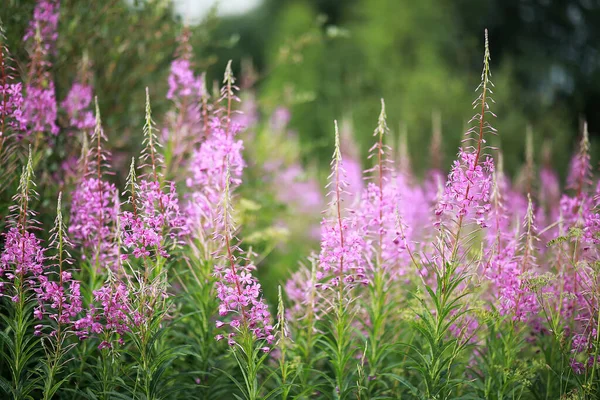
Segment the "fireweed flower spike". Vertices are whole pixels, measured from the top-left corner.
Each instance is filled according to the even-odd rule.
[[[202,127],[208,127],[208,118],[204,100],[207,96],[204,80],[204,76],[199,77],[195,75],[192,69],[192,48],[189,40],[191,33],[189,28],[185,27],[178,39],[179,44],[176,59],[172,62],[168,82],[168,91],[166,97],[173,102],[173,108],[167,115],[166,125],[162,132],[162,139],[167,149],[166,154],[166,168],[174,170],[188,152],[190,147],[196,144],[202,138],[201,131],[205,136],[207,130]]]
[[[32,313],[32,309],[35,303],[33,290],[39,287],[40,277],[44,272],[44,251],[39,240],[32,231],[36,226],[35,213],[31,208],[31,201],[36,198],[32,157],[30,146],[28,161],[22,172],[17,193],[13,198],[14,205],[10,207],[9,230],[4,235],[4,248],[0,256],[0,296],[9,297],[8,315],[1,315],[3,326],[3,344],[11,356],[5,359],[10,371],[9,382],[3,381],[3,389],[11,392],[13,399],[31,398],[31,392],[36,388],[35,382],[32,378],[34,367],[33,363],[39,350],[34,344],[31,334],[35,319],[40,317],[40,312]]]
[[[36,214],[30,207],[31,200],[36,198],[32,156],[30,148],[27,164],[23,169],[20,180],[17,194],[12,199],[15,204],[9,208],[12,214],[9,223],[9,230],[5,235],[5,241],[4,250],[0,258],[0,277],[7,279],[13,285],[10,291],[12,301],[20,304],[27,300],[25,291],[37,286],[37,279],[43,272],[44,251],[40,244],[40,241],[31,230],[36,228],[37,222],[35,218]],[[0,289],[0,293],[6,292],[5,281]]]
[[[116,249],[114,243],[114,225],[117,218],[115,212],[114,201],[117,191],[116,187],[105,179],[105,175],[109,173],[110,153],[104,149],[105,137],[98,105],[96,99],[96,109],[95,126],[90,141],[89,152],[84,145],[80,162],[80,167],[83,174],[72,194],[70,224],[68,230],[74,241],[82,247],[82,257],[90,263],[91,273],[94,275],[108,269],[115,269]]]
[[[501,315],[509,315],[515,321],[525,322],[538,311],[538,306],[535,294],[528,285],[528,281],[534,278],[538,272],[536,254],[537,229],[535,223],[535,216],[533,204],[529,195],[527,213],[523,218],[522,233],[519,238],[515,238],[513,232],[508,232],[509,228],[499,209],[504,209],[497,189],[495,189],[492,214],[495,220],[493,226],[497,234],[491,250],[493,253],[486,267],[485,274],[494,284],[492,288],[494,292],[496,306]]]
[[[56,382],[58,375],[66,364],[65,356],[74,346],[67,343],[65,339],[74,334],[74,325],[76,316],[82,311],[82,299],[80,291],[80,282],[74,279],[70,270],[73,261],[68,250],[71,245],[66,234],[66,228],[63,221],[61,206],[61,200],[62,194],[59,194],[57,205],[57,214],[52,233],[49,251],[54,251],[54,255],[50,259],[53,263],[44,275],[40,276],[40,285],[35,290],[38,303],[35,313],[40,317],[48,317],[47,323],[50,333],[42,338],[46,354],[43,393],[43,399],[50,399],[65,381]],[[36,326],[35,334],[38,335],[47,330],[45,325],[40,324]]]
[[[236,137],[243,128],[234,121],[230,121],[232,102],[239,101],[235,95],[235,87],[230,63],[223,79],[225,83],[220,99],[221,107],[215,111],[209,122],[207,138],[203,141],[198,149],[193,152],[188,167],[190,177],[186,181],[186,185],[192,190],[186,207],[187,223],[191,228],[194,236],[201,237],[206,237],[219,228],[215,224],[218,219],[214,205],[220,203],[224,189],[225,159],[229,164],[229,172],[231,179],[230,186],[232,190],[241,183],[241,177],[246,164],[242,155],[243,141]],[[222,118],[218,117],[225,114]]]
[[[446,184],[442,198],[439,202],[435,212],[438,217],[437,225],[446,229],[453,229],[450,233],[450,254],[446,256],[449,261],[456,261],[461,240],[461,235],[464,223],[471,218],[480,227],[487,227],[487,215],[491,208],[489,203],[492,187],[492,174],[494,170],[494,162],[490,156],[483,156],[486,149],[485,134],[496,134],[496,130],[491,126],[487,119],[488,116],[496,117],[489,107],[489,103],[494,101],[491,97],[493,84],[490,80],[489,64],[490,56],[488,38],[486,29],[485,38],[485,51],[480,85],[477,90],[481,92],[473,104],[478,111],[469,122],[473,124],[465,134],[464,143],[475,141],[474,145],[464,146],[459,150],[458,157],[454,162]],[[452,225],[448,226],[449,221],[453,221]]]
[[[593,199],[589,192],[592,184],[592,168],[590,158],[590,144],[587,123],[584,123],[583,132],[578,151],[573,157],[570,164],[569,173],[567,177],[567,188],[573,191],[574,196],[563,195],[560,201],[560,207],[565,224],[569,227],[581,227],[587,219],[593,205]]]
[[[334,287],[342,291],[344,287],[352,287],[358,283],[367,283],[364,255],[366,244],[362,235],[358,230],[358,220],[352,215],[346,217],[341,202],[346,187],[345,174],[340,146],[339,134],[337,122],[335,120],[335,148],[331,164],[331,172],[327,186],[329,190],[331,217],[322,219],[321,250],[319,257],[319,265],[318,280],[325,279],[322,288],[327,289]]]
[[[435,210],[437,221],[434,225],[440,230],[433,242],[434,249],[432,255],[423,254],[435,280],[425,282],[426,292],[418,298],[420,305],[413,327],[429,338],[419,345],[420,356],[415,360],[422,379],[427,382],[424,392],[424,398],[453,398],[456,390],[447,383],[453,380],[452,373],[456,360],[474,338],[479,322],[469,311],[469,303],[465,302],[465,297],[471,294],[467,280],[469,276],[469,264],[479,264],[481,256],[469,259],[470,253],[466,249],[471,243],[477,229],[487,226],[487,215],[491,209],[490,201],[494,168],[493,159],[487,155],[482,163],[481,158],[487,148],[484,135],[496,133],[487,120],[488,115],[495,116],[489,109],[493,85],[489,79],[489,43],[486,29],[485,36],[485,47],[481,83],[478,88],[479,94],[473,105],[477,112],[470,122],[473,126],[466,132],[464,142],[474,141],[474,145],[463,144],[451,169],[442,195]],[[467,232],[466,225],[469,221],[475,226]]]
[[[228,334],[219,334],[214,338],[219,341],[226,339],[232,349],[241,370],[245,377],[245,398],[252,400],[261,398],[260,387],[257,377],[266,355],[270,350],[270,346],[275,340],[270,312],[262,297],[261,286],[253,276],[252,271],[256,268],[251,262],[248,257],[244,257],[239,247],[235,233],[236,229],[232,214],[231,192],[230,185],[231,180],[227,160],[226,165],[224,191],[220,207],[219,221],[216,225],[222,228],[214,233],[214,238],[221,250],[214,268],[216,283],[217,296],[220,303],[218,309],[221,318],[229,316],[228,321],[217,320],[216,325],[217,330],[228,325],[230,330]],[[266,354],[261,356],[261,351]]]
[[[256,340],[265,340],[270,344],[275,340],[272,332],[271,317],[267,306],[262,298],[261,287],[251,273],[257,268],[243,254],[237,243],[235,222],[232,213],[232,209],[229,169],[226,169],[225,182],[225,188],[220,207],[220,222],[218,226],[222,227],[222,232],[215,232],[215,238],[219,243],[219,247],[223,253],[220,257],[220,262],[215,265],[217,295],[220,301],[219,314],[222,318],[231,315],[230,322],[217,321],[216,326],[220,328],[225,325],[229,325],[234,330],[227,335],[228,343],[233,346],[238,341],[237,336],[242,336],[241,341],[247,340],[243,335],[249,335]],[[220,340],[226,338],[220,333],[215,339]]]
[[[51,232],[51,237],[49,249],[53,250],[55,254],[50,259],[54,263],[49,268],[55,269],[39,277],[40,285],[35,290],[38,301],[38,306],[34,313],[39,316],[47,315],[52,322],[52,330],[50,335],[62,340],[60,334],[66,334],[65,330],[73,323],[74,319],[82,310],[82,301],[80,291],[80,283],[73,279],[70,269],[73,262],[68,249],[73,246],[66,234],[66,228],[63,221],[61,206],[62,192],[58,197],[57,212],[54,226]]]
[[[318,287],[324,291],[321,300],[326,300],[331,308],[328,312],[326,329],[331,334],[323,348],[334,371],[334,379],[332,391],[342,398],[348,394],[355,383],[348,372],[354,351],[354,345],[351,331],[355,313],[355,296],[357,292],[353,290],[357,285],[370,283],[366,274],[366,261],[365,257],[367,246],[364,236],[359,230],[358,221],[353,213],[344,214],[342,199],[346,186],[337,120],[335,122],[335,147],[331,163],[331,172],[328,185],[329,193],[330,216],[323,218],[321,236],[321,250],[319,256],[317,278],[319,280]]]
[[[170,257],[166,248],[178,245],[180,236],[185,232],[185,221],[179,210],[179,203],[174,183],[169,183],[168,192],[163,191],[163,181],[162,170],[164,166],[162,155],[158,150],[160,148],[151,114],[151,109],[148,90],[146,90],[146,113],[144,129],[144,148],[140,157],[141,166],[139,168],[142,172],[139,181],[137,177],[134,158],[132,161],[127,182],[127,190],[129,194],[127,202],[131,207],[131,211],[124,211],[120,218],[120,225],[122,233],[122,242],[125,248],[131,250],[134,257],[139,259],[151,256],[164,259]],[[152,270],[154,274],[160,275],[162,268],[163,262],[157,262],[158,268]],[[124,252],[121,259],[126,260],[130,255]]]
[[[56,123],[57,115],[57,106],[54,83],[50,71],[51,63],[50,59],[54,55],[56,41],[58,37],[57,29],[59,14],[59,0],[38,0],[34,12],[33,18],[30,22],[23,40],[30,46],[30,61],[24,106],[24,118],[27,122],[29,129],[29,134],[37,134],[49,132],[56,136],[59,132],[59,128]]]
[[[412,229],[404,225],[401,233],[397,225],[398,217],[412,222],[412,213],[416,208],[409,203],[417,201],[418,192],[413,189],[409,183],[410,178],[408,168],[402,172],[396,173],[393,169],[393,161],[388,158],[391,148],[383,142],[388,133],[385,110],[385,102],[381,99],[382,107],[377,126],[373,135],[377,140],[371,148],[369,158],[375,160],[373,167],[365,171],[369,182],[361,198],[360,206],[357,211],[357,216],[369,242],[373,242],[372,248],[368,248],[367,256],[374,259],[372,263],[374,271],[372,275],[379,274],[377,270],[382,269],[388,277],[396,279],[406,274],[406,266],[409,261],[406,245],[410,240]],[[402,204],[402,213],[398,208]]]

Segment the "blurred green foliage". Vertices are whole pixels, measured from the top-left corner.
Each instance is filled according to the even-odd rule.
[[[340,7],[345,11],[334,25],[317,12],[316,2],[288,2],[279,8],[266,55],[265,82],[261,88],[262,100],[271,104],[283,90],[291,99],[293,119],[292,124],[302,135],[305,144],[317,146],[319,157],[325,160],[331,141],[331,120],[350,115],[364,156],[371,143],[380,97],[384,97],[388,106],[389,125],[397,135],[402,125],[407,128],[410,153],[416,171],[421,172],[430,164],[428,150],[432,129],[432,112],[441,113],[444,148],[444,165],[448,166],[456,153],[466,123],[474,113],[470,106],[480,73],[480,61],[472,56],[482,47],[483,29],[475,36],[467,34],[458,22],[460,7],[453,2],[438,0],[411,1],[407,0],[357,0],[347,7]],[[550,140],[555,150],[553,160],[561,171],[565,169],[576,134],[563,109],[543,101],[541,93],[523,93],[523,86],[516,76],[514,64],[508,57],[493,66],[498,119],[494,123],[500,135],[491,143],[502,148],[508,172],[514,175],[518,172],[524,159],[525,146],[524,135],[527,125],[533,126],[535,149],[540,149],[544,141]],[[491,36],[492,61],[494,57],[495,36]],[[288,53],[288,63],[281,62]],[[311,40],[314,44],[304,46]]]

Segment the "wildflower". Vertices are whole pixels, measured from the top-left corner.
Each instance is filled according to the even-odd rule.
[[[64,268],[72,263],[68,249],[72,246],[66,234],[61,212],[61,195],[59,195],[56,220],[52,232],[50,247],[54,249],[56,253],[52,258],[57,269],[55,279],[53,274],[47,273],[38,277],[39,286],[34,289],[39,305],[33,313],[40,319],[44,311],[55,324],[50,336],[64,334],[61,328],[72,324],[79,313],[83,310],[80,282],[72,278],[72,273]],[[57,339],[62,340],[62,336]]]
[[[83,247],[83,256],[88,257],[99,271],[102,267],[116,269],[115,256],[117,251],[113,239],[113,225],[116,221],[117,215],[115,206],[116,188],[113,184],[105,180],[104,175],[110,160],[110,154],[103,149],[102,141],[106,140],[102,127],[100,114],[98,105],[96,100],[96,110],[95,127],[91,136],[92,146],[89,151],[84,145],[80,168],[83,170],[83,174],[72,193],[71,216],[68,232],[76,242]]]
[[[162,140],[168,149],[169,159],[165,166],[165,175],[169,177],[176,176],[183,160],[191,154],[191,149],[200,141],[202,137],[207,135],[208,116],[207,103],[208,94],[206,89],[204,76],[197,77],[192,70],[192,50],[189,42],[190,30],[186,27],[178,39],[179,43],[176,59],[172,62],[168,81],[169,88],[166,97],[173,102],[173,108],[166,114],[166,122],[162,131]]]
[[[92,90],[91,86],[76,82],[72,85],[67,97],[62,101],[61,105],[65,110],[69,119],[69,124],[74,128],[81,130],[91,130],[95,125],[95,119],[92,111],[89,109],[92,102]]]
[[[437,225],[441,224],[443,217],[453,217],[458,223],[456,228],[460,231],[464,219],[472,219],[479,227],[487,227],[487,215],[491,208],[489,203],[492,187],[492,175],[494,171],[494,163],[492,157],[481,154],[486,149],[484,134],[496,134],[495,130],[486,119],[487,114],[495,116],[489,109],[493,85],[489,79],[489,48],[486,30],[486,39],[483,71],[481,76],[480,95],[473,103],[475,108],[481,108],[470,121],[473,125],[465,134],[465,142],[474,140],[476,145],[460,148],[458,155],[458,159],[454,161],[443,193],[435,212],[439,219]],[[457,236],[454,241],[458,242],[459,238]]]
[[[38,0],[34,12],[33,17],[30,21],[23,39],[25,42],[35,38],[39,35],[39,39],[45,52],[50,53],[54,51],[55,44],[58,38],[58,34],[57,30],[58,26],[60,2],[59,0]]]
[[[57,135],[59,131],[56,121],[57,115],[57,104],[55,94],[55,86],[49,70],[51,66],[50,56],[54,53],[55,44],[58,37],[57,31],[59,12],[59,0],[38,0],[34,12],[33,18],[30,22],[23,40],[31,43],[32,50],[31,61],[29,68],[29,74],[23,108],[23,117],[29,126],[29,134],[47,132]]]
[[[160,179],[161,175],[160,168],[163,167],[162,156],[157,150],[158,143],[154,130],[154,123],[152,119],[149,98],[149,93],[146,89],[146,123],[144,127],[145,147],[140,158],[142,162],[140,169],[150,169],[148,173],[143,175],[138,184],[135,168],[135,160],[132,159],[127,185],[129,196],[128,202],[132,207],[132,211],[123,212],[121,216],[122,236],[123,245],[127,248],[133,249],[133,253],[136,258],[147,257],[151,254],[150,250],[155,249],[157,254],[165,258],[169,255],[164,249],[167,239],[178,244],[178,238],[185,234],[185,218],[181,215],[175,185],[170,183],[168,192],[163,191]],[[127,259],[128,255],[124,253],[123,258]]]
[[[241,250],[235,242],[235,225],[231,212],[231,190],[230,186],[231,178],[226,168],[225,188],[221,204],[218,226],[222,227],[220,231],[215,232],[215,240],[219,241],[224,253],[220,258],[220,262],[215,265],[214,273],[217,278],[216,286],[218,298],[220,302],[218,313],[222,316],[232,315],[229,324],[235,331],[228,334],[228,342],[231,346],[237,343],[235,337],[238,333],[251,334],[255,339],[265,340],[270,344],[274,341],[273,328],[271,324],[271,316],[267,306],[262,297],[261,286],[252,275],[252,271],[256,268],[247,257],[240,256]],[[220,328],[226,324],[218,320],[216,326]]]
[[[0,82],[7,82],[5,83],[0,83],[0,99],[4,99],[0,103],[0,139],[8,133],[7,129],[9,128],[14,132],[19,132],[25,130],[26,126],[26,121],[23,115],[23,106],[22,83],[18,82],[10,84],[5,76]],[[0,53],[0,70],[6,68],[4,60],[4,56]]]
[[[329,204],[333,214],[332,218],[323,218],[321,236],[321,251],[319,257],[319,266],[318,279],[325,278],[328,283],[324,284],[322,288],[337,287],[351,287],[359,283],[367,283],[365,268],[364,250],[366,246],[363,235],[359,231],[358,221],[353,216],[347,217],[342,217],[342,195],[346,187],[344,166],[340,149],[339,134],[336,120],[335,127],[335,148],[331,165],[332,171],[329,177],[330,181],[327,186],[331,189],[328,195],[331,199]]]
[[[43,263],[45,258],[43,249],[40,241],[30,229],[37,224],[34,218],[35,214],[30,207],[30,200],[36,197],[32,158],[30,149],[27,165],[23,169],[20,180],[17,194],[12,198],[16,204],[12,208],[14,214],[9,221],[11,225],[5,236],[4,249],[0,256],[0,278],[5,277],[16,286],[12,299],[14,302],[21,301],[24,290],[36,287],[38,278],[42,275],[45,267]]]
[[[190,177],[186,181],[186,186],[192,190],[186,209],[186,213],[189,225],[196,231],[201,230],[213,233],[217,228],[214,224],[217,219],[215,205],[219,203],[225,186],[225,169],[228,168],[231,181],[227,183],[234,189],[241,181],[241,176],[246,164],[242,155],[243,141],[235,138],[243,127],[231,119],[231,103],[238,100],[234,93],[233,77],[231,71],[231,67],[229,63],[223,80],[226,84],[223,89],[220,101],[224,104],[224,108],[218,109],[218,113],[225,114],[224,118],[213,117],[210,121],[206,140],[191,155],[189,166]],[[228,166],[224,163],[227,159]]]
[[[26,121],[23,115],[23,90],[21,82],[15,82],[14,69],[10,62],[11,60],[10,54],[7,46],[3,27],[0,25],[0,122],[0,154],[5,138],[10,132],[15,133],[26,130]]]
[[[22,226],[18,225],[10,228],[5,235],[5,245],[4,250],[0,258],[0,276],[5,275],[12,280],[18,275],[29,275],[37,277],[42,274],[44,267],[43,263],[44,257],[44,252],[39,240],[34,233],[24,231]]]

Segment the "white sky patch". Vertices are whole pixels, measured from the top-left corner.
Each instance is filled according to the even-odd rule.
[[[260,4],[261,0],[173,0],[176,12],[182,17],[185,22],[190,23],[195,23],[200,21],[216,3],[217,6],[218,15],[223,16],[241,14],[248,12],[255,8]]]

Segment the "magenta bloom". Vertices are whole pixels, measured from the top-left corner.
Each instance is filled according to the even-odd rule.
[[[117,218],[115,204],[116,189],[114,184],[92,177],[83,179],[72,193],[71,218],[68,231],[75,241],[81,244],[88,253],[87,256],[92,258],[92,262],[101,263],[103,267],[116,268],[116,265],[105,265],[113,264],[117,249],[112,240],[113,236],[111,225]]]
[[[170,100],[182,101],[183,98],[195,99],[196,101],[204,94],[202,78],[196,77],[191,68],[191,62],[187,59],[177,59],[172,62],[171,67],[170,74],[168,78],[168,82],[169,88],[166,97]]]
[[[92,101],[92,90],[91,86],[85,85],[78,83],[74,83],[71,88],[67,96],[61,104],[65,110],[69,119],[69,124],[74,128],[81,130],[89,130],[93,128],[95,124],[95,119],[93,113],[90,108]]]
[[[241,127],[233,122],[231,132],[227,135],[221,122],[218,118],[213,118],[210,127],[210,133],[206,140],[201,144],[200,148],[194,151],[191,157],[189,167],[190,176],[186,181],[188,188],[193,189],[185,209],[189,225],[195,229],[203,229],[213,232],[216,228],[214,224],[216,220],[216,209],[215,205],[219,203],[224,189],[226,165],[224,160],[229,160],[229,169],[231,177],[231,188],[234,189],[241,181],[242,173],[246,164],[242,156],[243,141],[234,138]]]
[[[32,48],[33,55],[29,73],[29,79],[27,83],[23,109],[23,117],[29,127],[29,134],[48,132],[56,136],[60,131],[56,123],[57,115],[57,106],[54,82],[49,72],[51,64],[49,57],[54,52],[56,41],[58,37],[57,29],[59,14],[59,0],[39,0],[36,5],[33,17],[30,22],[24,37],[24,41],[33,43]]]
[[[36,38],[39,31],[39,36],[44,52],[53,54],[56,41],[58,38],[58,28],[60,0],[38,0],[34,12],[33,17],[30,21],[23,40],[28,41]]]
[[[27,85],[23,117],[29,123],[29,133],[44,132],[49,132],[56,136],[59,132],[59,128],[56,123],[57,113],[57,106],[55,94],[54,81],[49,81],[46,87],[41,87],[37,85]]]
[[[169,192],[164,193],[160,186],[159,182],[143,180],[139,184],[136,196],[135,212],[126,211],[121,214],[122,241],[125,248],[133,249],[133,255],[137,258],[150,256],[153,250],[163,257],[169,256],[164,248],[166,239],[177,241],[179,237],[186,232],[185,218],[180,214],[178,201],[174,184],[170,185]],[[128,259],[128,254],[122,254],[123,259]]]
[[[318,286],[326,289],[342,285],[348,289],[359,283],[364,284],[368,283],[365,271],[366,263],[367,246],[362,229],[359,225],[355,214],[346,215],[342,202],[342,197],[348,185],[340,148],[339,135],[336,121],[335,148],[331,165],[331,172],[328,185],[330,202],[330,218],[323,218],[321,233],[321,249],[319,257],[319,268],[317,272],[317,279],[326,281]]]
[[[359,230],[359,226],[355,218],[344,218],[341,222],[341,226],[333,221],[324,220],[322,223],[321,240],[321,251],[319,257],[319,265],[320,269],[317,274],[317,279],[327,278],[328,284],[319,285],[325,289],[332,287],[336,287],[341,284],[347,286],[352,286],[359,283],[367,284],[368,282],[365,269],[366,265],[365,254],[366,243],[362,234]]]
[[[0,121],[4,121],[4,129],[10,128],[14,132],[24,131],[26,128],[26,120],[23,115],[23,104],[22,85],[19,81],[18,83],[7,83],[3,85],[0,84],[0,111]],[[0,137],[5,136],[7,132],[0,131]],[[0,130],[2,126],[0,122]]]
[[[39,287],[34,289],[39,304],[34,313],[41,321],[44,310],[49,318],[53,320],[58,324],[67,325],[75,322],[75,318],[83,309],[81,292],[80,291],[80,282],[73,279],[71,272],[63,271],[59,281],[51,281],[47,275],[39,275]]]
[[[97,308],[91,306],[86,315],[75,322],[75,328],[77,334],[82,340],[92,335],[103,335],[104,339],[99,345],[99,349],[110,348],[114,345],[110,340],[113,334],[121,336],[118,340],[120,344],[124,343],[122,336],[131,330],[132,324],[140,321],[139,314],[133,311],[129,297],[130,293],[126,285],[120,282],[113,282],[109,281],[99,289],[93,292],[94,301],[99,302],[100,306]]]
[[[264,339],[270,344],[274,341],[273,328],[271,324],[271,316],[267,305],[264,301],[261,294],[261,286],[252,275],[255,266],[251,264],[241,265],[230,265],[228,260],[215,266],[215,274],[218,278],[216,284],[217,296],[220,301],[219,310],[219,316],[224,317],[230,315],[230,321],[226,323],[217,320],[217,329],[228,324],[236,331],[246,328],[258,339]],[[229,335],[230,344],[235,344],[235,333]]]
[[[483,163],[479,163],[474,152],[468,152],[461,149],[458,156],[458,160],[455,160],[450,173],[441,199],[435,212],[441,218],[446,215],[450,214],[457,219],[471,218],[481,227],[487,226],[487,215],[491,208],[489,203],[492,187],[492,174],[494,170],[494,165],[492,157],[487,157]]]
[[[12,226],[5,235],[5,241],[4,250],[0,256],[0,277],[5,276],[10,280],[14,280],[16,275],[21,275],[27,278],[37,278],[43,273],[44,267],[44,251],[38,238],[33,233],[25,231],[17,226]],[[29,281],[31,285],[35,281]]]

